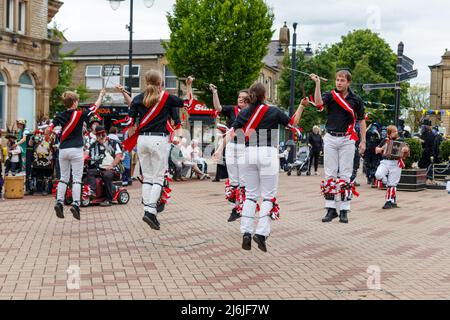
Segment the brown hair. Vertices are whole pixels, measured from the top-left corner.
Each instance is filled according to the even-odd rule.
[[[244,90],[240,90],[238,93],[238,96],[242,93],[248,94],[246,95],[249,96],[249,90],[247,89],[242,89]],[[245,100],[246,103],[249,103],[249,98],[248,96]]]
[[[389,137],[395,129],[396,131],[397,129],[398,128],[394,125],[389,125],[387,128],[387,136]]]
[[[72,91],[67,91],[63,93],[61,97],[66,108],[71,108],[75,102],[79,101],[79,95],[76,93]]]
[[[150,70],[145,74],[145,78],[147,86],[146,91],[145,89],[143,104],[148,108],[152,107],[153,106],[158,102],[160,95],[160,91],[159,89],[162,83],[162,77],[160,73],[154,70]]]
[[[341,70],[336,73],[336,78],[338,77],[342,77],[346,78],[347,81],[351,82],[352,80],[352,74],[347,70]]]
[[[112,134],[117,134],[118,130],[117,127],[111,126],[113,127],[110,127],[109,133]]]
[[[263,103],[265,98],[266,90],[263,84],[259,83],[255,83],[257,84],[252,85],[249,90],[249,99],[250,103],[255,104],[259,104]]]

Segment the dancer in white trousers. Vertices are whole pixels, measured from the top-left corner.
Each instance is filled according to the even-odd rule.
[[[232,202],[234,206],[227,222],[232,222],[240,218],[242,213],[243,203],[245,200],[245,184],[244,177],[245,165],[244,161],[245,147],[245,142],[243,138],[240,142],[236,137],[228,143],[225,152],[225,161],[229,179],[228,179],[225,191],[225,194],[228,201]],[[241,90],[238,95],[237,104],[233,106],[229,105],[222,106],[219,99],[217,87],[211,83],[210,88],[213,94],[213,104],[216,111],[228,118],[227,119],[227,127],[230,128],[239,115],[240,111],[245,109],[248,105],[249,94],[247,90]]]
[[[409,154],[409,147],[407,144],[402,150],[402,157],[398,157],[388,156],[384,154],[386,144],[391,140],[397,140],[399,137],[397,127],[392,125],[387,127],[387,138],[382,140],[378,147],[375,150],[377,154],[382,154],[383,158],[375,174],[376,179],[383,182],[387,186],[386,201],[385,205],[381,208],[386,209],[397,208],[397,186],[400,180],[402,170],[405,166],[403,161]]]
[[[175,108],[183,108],[185,105],[185,101],[163,90],[162,85],[162,77],[159,72],[152,70],[145,74],[147,88],[145,92],[138,95],[132,101],[129,112],[129,116],[130,124],[135,125],[131,130],[129,138],[122,143],[125,150],[131,151],[137,143],[137,150],[143,177],[142,195],[144,207],[144,215],[143,220],[153,229],[160,230],[160,224],[157,218],[157,203],[161,196],[165,176],[165,172],[168,166],[169,146],[169,136],[168,121]]]
[[[75,219],[80,220],[80,203],[82,178],[84,161],[83,157],[84,155],[83,148],[84,144],[83,133],[83,129],[84,123],[88,122],[91,114],[96,112],[102,101],[105,94],[105,90],[101,90],[100,94],[95,104],[85,111],[79,111],[78,108],[79,97],[76,93],[68,91],[63,93],[62,98],[63,102],[67,109],[57,114],[54,118],[52,123],[47,129],[47,135],[57,126],[61,126],[62,128],[59,149],[60,180],[57,189],[57,201],[54,208],[58,218],[64,218],[63,207],[65,197],[68,184],[70,181],[70,175],[72,172],[72,195],[73,201],[71,211]]]
[[[242,248],[250,251],[252,235],[254,233],[254,240],[262,251],[267,252],[266,241],[271,231],[271,220],[279,219],[279,207],[276,200],[278,186],[279,164],[278,151],[277,147],[279,143],[279,124],[294,129],[293,125],[299,122],[303,109],[303,102],[307,105],[308,101],[304,99],[291,120],[286,114],[276,107],[270,107],[265,104],[265,87],[261,84],[255,84],[249,90],[249,100],[251,104],[239,114],[231,129],[226,135],[224,143],[220,145],[214,156],[217,161],[221,156],[225,145],[234,138],[236,133],[240,140],[241,131],[246,142],[245,159],[245,171],[244,178],[246,189],[246,198],[243,209],[241,221],[241,232],[243,236]],[[254,232],[254,221],[260,198],[262,201],[257,226]]]
[[[325,178],[321,186],[325,201],[326,214],[321,222],[329,222],[338,217],[336,201],[336,197],[341,196],[341,201],[339,219],[340,223],[348,223],[348,214],[351,209],[351,200],[354,194],[356,197],[358,194],[355,189],[354,181],[351,180],[355,150],[355,142],[359,139],[355,129],[356,121],[359,121],[360,125],[361,139],[359,147],[360,154],[364,154],[366,147],[366,129],[364,105],[362,99],[353,93],[350,87],[352,76],[350,72],[343,70],[336,73],[336,88],[329,93],[321,94],[320,79],[317,75],[313,74],[310,76],[316,83],[315,98],[315,102],[320,109],[327,108],[328,118],[326,126],[327,132],[324,138],[324,156]]]

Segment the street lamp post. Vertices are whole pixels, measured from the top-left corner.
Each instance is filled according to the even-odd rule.
[[[132,70],[133,56],[133,18],[134,4],[134,0],[130,0],[130,21],[128,25],[126,27],[129,31],[129,55],[128,84],[127,89],[131,96],[132,94],[132,84],[133,74]],[[126,1],[124,0],[108,0],[110,3],[110,5],[113,10],[117,10],[120,6],[121,2]],[[153,6],[154,2],[154,0],[144,0],[144,5],[149,8]]]
[[[295,103],[295,78],[296,72],[293,70],[296,70],[296,46],[297,38],[296,29],[298,24],[295,22],[293,25],[294,32],[293,35],[292,54],[291,61],[291,72],[290,93],[290,100],[289,113],[290,117],[292,117],[294,113]],[[293,133],[291,133],[291,139],[293,139]]]

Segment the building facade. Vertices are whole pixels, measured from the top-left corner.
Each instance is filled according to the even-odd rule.
[[[450,51],[447,49],[442,58],[441,62],[435,65],[431,66],[430,65],[431,73],[430,100],[430,107],[435,110],[441,110],[450,111]],[[446,132],[449,133],[450,131],[450,116],[448,112],[444,112],[441,116],[442,125],[446,128]]]
[[[73,78],[73,86],[85,85],[88,90],[90,98],[88,102],[93,102],[102,88],[106,88],[108,92],[108,97],[112,102],[123,103],[122,95],[114,92],[115,85],[120,84],[128,86],[128,41],[94,41],[82,42],[66,42],[61,49],[63,53],[71,53],[67,59],[74,61],[76,65]],[[145,90],[145,72],[151,69],[159,70],[163,76],[166,90],[172,94],[179,95],[182,83],[171,70],[165,55],[165,50],[161,44],[161,40],[138,40],[133,42],[133,48],[132,91],[133,95]],[[269,46],[268,54],[264,59],[264,67],[261,71],[258,81],[265,84],[269,101],[275,104],[277,97],[277,82],[281,73],[281,64],[284,54],[280,55],[278,50],[279,46],[278,41],[272,41]]]
[[[58,11],[63,3],[56,0],[0,0],[0,128],[12,127],[16,119],[21,118],[27,120],[29,128],[33,129],[37,119],[49,113],[49,99],[52,89],[58,84],[58,49],[59,43],[49,39],[47,25]]]

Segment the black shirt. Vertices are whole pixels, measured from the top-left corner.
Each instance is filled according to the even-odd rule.
[[[308,137],[308,142],[312,147],[312,152],[314,153],[318,153],[321,151],[322,151],[323,144],[323,140],[320,134],[311,133]]]
[[[143,128],[142,127],[141,132],[156,132],[169,134],[169,133],[166,127],[167,121],[170,118],[174,120],[176,125],[180,123],[179,118],[178,110],[176,108],[184,108],[184,100],[177,97],[169,94],[169,95],[165,104],[158,115],[148,124]],[[129,112],[129,116],[134,119],[136,124],[148,113],[149,109],[143,103],[144,95],[145,94],[141,93],[134,98],[131,104]]]
[[[83,127],[84,123],[89,121],[89,117],[90,111],[88,110],[84,110],[76,126],[69,136],[59,144],[59,149],[77,148],[81,148],[84,146],[83,135]],[[72,109],[70,110],[66,110],[57,114],[54,118],[52,123],[56,126],[61,126],[63,129],[70,120],[72,113],[76,110]]]
[[[222,112],[221,110],[220,114],[227,117],[227,121],[226,124],[229,129],[232,126],[240,112],[239,109],[240,111],[239,107],[235,106],[227,105],[222,107]],[[237,115],[236,114],[236,109],[238,110]]]
[[[351,114],[342,108],[334,99],[331,92],[323,93],[322,99],[325,107],[327,107],[328,119],[326,126],[327,131],[332,131],[342,133],[346,133],[349,125],[353,124],[353,119]],[[354,110],[357,120],[365,120],[365,113],[364,104],[361,98],[350,90],[346,98],[345,98],[352,108]]]
[[[277,107],[269,107],[255,131],[250,137],[249,141],[246,141],[246,146],[271,146],[276,147],[278,143],[279,133],[278,129],[280,124],[287,127],[291,119]],[[244,138],[243,131],[238,129],[244,128],[255,111],[258,106],[250,105],[239,113],[239,114],[232,126],[235,130],[237,134],[238,141],[243,141]]]

